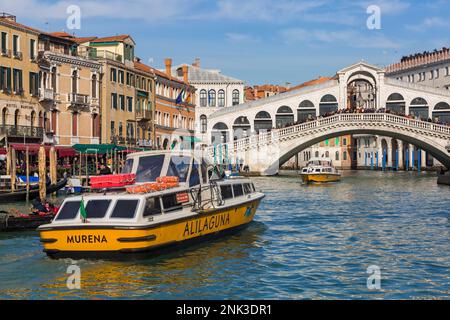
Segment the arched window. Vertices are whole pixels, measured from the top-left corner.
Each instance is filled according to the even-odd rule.
[[[319,151],[316,151],[315,153],[315,157],[318,158],[319,158]]]
[[[201,90],[200,93],[200,106],[202,107],[206,107],[207,105],[207,94],[206,90]]]
[[[209,91],[209,96],[208,98],[209,102],[209,106],[212,107],[216,107],[216,91],[212,89],[210,90]]]
[[[224,107],[225,105],[225,91],[223,90],[219,90],[218,95],[218,107]]]
[[[326,151],[325,153],[325,157],[328,158],[329,158],[329,151]]]
[[[19,121],[20,115],[18,108],[15,112],[14,117],[14,126],[18,126],[19,125]]]
[[[347,159],[347,153],[345,150],[343,153],[343,160],[346,161]]]
[[[229,141],[228,136],[228,127],[225,123],[221,122],[219,122],[213,126],[212,131],[211,142],[214,144],[226,143]]]
[[[419,97],[412,100],[409,109],[409,114],[412,116],[425,120],[429,118],[429,111],[428,102],[424,99],[420,97]]]
[[[292,109],[288,106],[282,106],[277,110],[276,119],[276,127],[278,128],[282,128],[291,125],[293,125],[294,121],[294,115]]]
[[[92,98],[97,98],[97,76],[95,73],[93,76],[92,74],[91,85],[91,92],[92,90],[91,94]]]
[[[200,129],[201,133],[206,133],[207,129],[207,119],[206,115],[201,115],[200,118]]]
[[[319,107],[319,115],[321,115],[321,116],[325,114],[330,113],[337,111],[338,107],[337,99],[332,95],[330,94],[326,94],[328,95],[323,96],[320,102]]]
[[[400,114],[405,114],[405,102],[404,98],[401,94],[397,93],[392,93],[388,98],[386,104],[386,109],[394,112]]]
[[[77,93],[77,76],[78,78],[77,70],[74,70],[72,73],[72,92],[73,94]]]
[[[339,161],[339,157],[340,159],[339,155],[339,151],[336,151],[335,154],[335,160],[338,161]]]
[[[255,117],[254,124],[254,128],[255,132],[259,134],[260,130],[266,130],[270,131],[272,128],[272,121],[271,117],[269,113],[265,111],[260,111]]]
[[[233,89],[232,96],[232,105],[235,106],[233,105],[238,105],[240,102],[240,94],[239,90],[235,89],[234,91]]]
[[[5,126],[7,125],[8,111],[9,110],[5,107],[4,109],[3,107],[2,114],[2,125]]]
[[[347,144],[347,139],[345,138],[343,138],[343,146],[346,146]]]
[[[316,118],[316,110],[314,104],[309,100],[303,100],[299,105],[297,112],[297,116],[298,122],[304,122],[307,120],[312,120]]]
[[[251,126],[249,121],[247,117],[243,116],[239,116],[234,122],[233,126],[233,130],[234,136],[233,135],[234,140],[244,138],[248,136],[251,129]]]
[[[432,115],[433,119],[438,122],[444,124],[449,124],[450,122],[450,105],[445,102],[441,102],[435,105]]]
[[[51,78],[52,88],[55,92],[57,88],[56,89],[57,83],[57,68],[55,67],[53,67],[51,73]]]

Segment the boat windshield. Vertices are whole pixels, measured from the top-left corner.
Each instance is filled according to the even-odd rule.
[[[138,167],[136,173],[136,182],[153,182],[161,175],[162,167],[164,163],[165,155],[153,155],[151,156],[144,156],[139,158]]]
[[[179,177],[179,181],[182,182],[186,182],[189,169],[191,161],[191,157],[185,156],[172,156],[170,160],[169,168],[168,169],[167,176],[174,176]]]
[[[132,172],[132,169],[134,160],[132,157],[131,159],[127,159],[125,163],[123,170],[122,168],[122,173],[124,174],[128,174]]]

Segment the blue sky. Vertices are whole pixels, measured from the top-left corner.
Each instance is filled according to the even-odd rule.
[[[337,70],[360,60],[382,66],[395,62],[405,55],[450,45],[450,0],[423,1],[405,0],[359,0],[349,1],[327,0],[112,0],[105,1],[86,0],[0,0],[0,10],[15,14],[19,22],[47,31],[67,31],[78,36],[105,36],[119,34],[130,34],[137,43],[136,54],[146,63],[158,68],[162,68],[164,59],[171,56],[176,64],[184,62],[190,63],[197,57],[201,58],[202,67],[220,69],[225,74],[245,80],[249,84],[261,84],[266,83],[283,84],[287,82],[297,84],[321,76],[334,75]],[[67,16],[66,9],[71,5],[78,5],[81,10],[81,30],[68,30],[66,24]],[[369,16],[366,12],[368,5],[378,5],[381,10],[381,30],[368,30],[366,23]]]

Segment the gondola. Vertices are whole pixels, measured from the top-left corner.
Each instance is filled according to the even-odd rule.
[[[18,191],[5,193],[0,193],[0,203],[8,203],[20,201],[25,201],[27,193],[26,190],[22,190]],[[46,194],[50,194],[56,192],[62,188],[67,184],[67,178],[66,178],[54,184],[47,186]],[[29,200],[33,200],[39,196],[39,189],[37,188],[30,189],[29,194]]]
[[[50,223],[54,217],[54,214],[39,215],[21,216],[15,216],[11,215],[7,212],[2,211],[4,212],[0,212],[0,232],[12,231],[34,230],[38,227],[44,224]]]

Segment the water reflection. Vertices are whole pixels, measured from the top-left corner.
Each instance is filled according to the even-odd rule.
[[[450,187],[436,185],[435,175],[424,173],[386,173],[374,172],[344,172],[342,183],[330,185],[302,185],[300,177],[294,173],[286,176],[253,178],[257,188],[263,190],[267,195],[256,215],[256,221],[246,230],[235,235],[145,260],[119,262],[109,261],[75,261],[82,269],[82,290],[68,290],[66,270],[72,260],[51,260],[44,256],[37,232],[14,234],[0,234],[0,298],[48,298],[131,299],[135,298],[158,299],[234,299],[371,298],[450,298],[450,259],[448,255],[450,251]],[[382,273],[382,291],[369,291],[366,286],[367,268],[371,265],[379,265]]]

